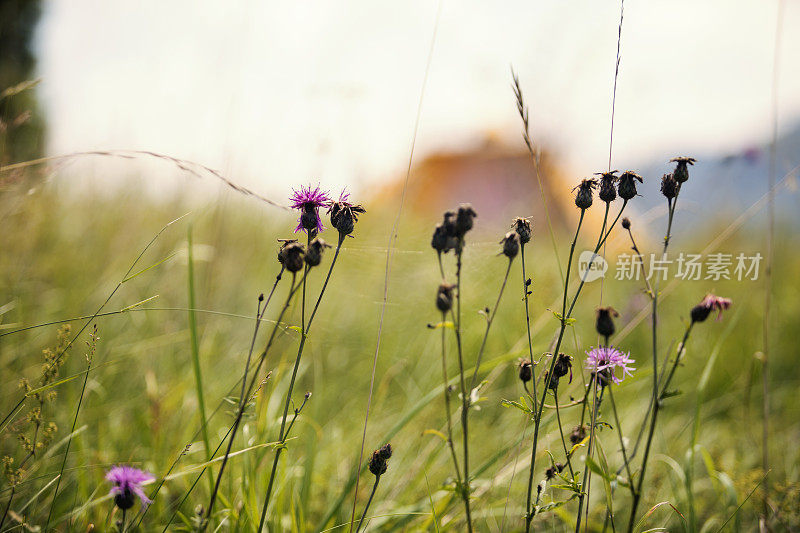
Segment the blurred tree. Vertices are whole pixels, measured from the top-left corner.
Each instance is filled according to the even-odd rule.
[[[32,79],[35,63],[35,58],[31,50],[32,40],[41,11],[40,0],[0,0],[0,164],[22,161],[39,157],[42,151],[44,124],[37,111],[35,92],[32,90],[37,83]]]

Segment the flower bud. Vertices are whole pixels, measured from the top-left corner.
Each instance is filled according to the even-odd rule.
[[[442,282],[438,289],[436,300],[436,306],[443,314],[451,310],[453,301],[453,290],[456,286]]]
[[[285,241],[279,252],[278,257],[280,263],[284,265],[287,270],[294,273],[302,269],[304,264],[304,259],[305,251],[303,245],[295,241]]]
[[[697,160],[691,157],[680,156],[680,157],[671,158],[670,162],[676,163],[676,167],[673,173],[675,179],[677,183],[681,184],[688,181],[689,176],[687,164],[692,166]]]
[[[632,171],[626,171],[619,177],[617,191],[620,197],[625,200],[629,200],[637,195],[636,182],[643,183],[642,177]]]
[[[569,372],[570,376],[570,384],[572,379],[571,373],[572,363],[572,358],[564,353],[560,353],[553,368],[553,376],[560,379],[560,378],[566,376]]]
[[[583,179],[580,184],[572,190],[578,189],[575,198],[575,205],[582,210],[588,209],[592,204],[593,189],[597,187],[597,181],[592,178],[587,179]]]
[[[465,234],[473,228],[474,220],[477,216],[477,214],[473,209],[470,204],[461,204],[458,209],[455,222],[456,235],[460,238],[463,238]]]
[[[610,307],[602,307],[597,309],[596,314],[596,330],[599,335],[607,338],[613,335],[615,331],[615,326],[613,321],[613,317],[618,317],[619,313],[614,308],[609,306]]]
[[[519,250],[519,237],[517,233],[513,232],[508,232],[505,236],[500,242],[503,246],[502,251],[503,254],[510,259],[513,259],[518,254]]]
[[[661,191],[664,196],[669,200],[671,200],[677,196],[679,188],[679,183],[677,182],[672,174],[664,174],[662,177],[661,187]]]
[[[587,427],[584,425],[580,425],[574,427],[569,437],[571,444],[575,445],[579,443],[585,439],[587,434]]]
[[[305,262],[309,267],[313,267],[319,265],[322,259],[324,249],[331,247],[320,238],[316,238],[311,241],[305,254]]]
[[[626,230],[630,230],[631,226],[631,222],[629,218],[628,217],[624,217],[621,222],[622,227]]]
[[[563,471],[565,467],[562,463],[555,463],[554,465],[548,468],[545,472],[545,477],[547,480],[551,480],[555,478],[557,473],[559,473]]]
[[[549,370],[545,370],[543,377],[546,388],[556,391],[558,387],[560,378],[553,373],[551,376]]]
[[[526,218],[516,217],[512,223],[512,229],[516,232],[519,237],[520,244],[527,244],[531,240],[532,234],[532,230],[530,221]]]
[[[369,471],[376,476],[379,476],[383,474],[387,471],[388,465],[387,461],[392,455],[392,449],[391,445],[387,443],[387,444],[377,450],[374,451],[369,462]]]
[[[617,170],[598,174],[601,176],[600,183],[599,198],[604,202],[609,203],[613,201],[617,198],[617,193],[615,188],[615,184],[618,178],[615,174]]]
[[[701,322],[705,321],[713,310],[718,311],[718,315],[717,320],[720,320],[723,311],[728,309],[732,304],[732,300],[727,298],[719,297],[712,294],[708,294],[704,298],[698,305],[692,308],[691,313],[692,322]]]
[[[520,380],[524,383],[531,381],[532,377],[532,366],[531,361],[527,359],[523,359],[520,363],[518,369],[518,375]]]
[[[334,202],[330,202],[328,208],[328,212],[330,216],[331,224],[340,234],[340,239],[354,231],[354,226],[358,219],[358,215],[367,212],[360,204],[352,204],[349,200],[349,193],[342,191],[339,200]]]

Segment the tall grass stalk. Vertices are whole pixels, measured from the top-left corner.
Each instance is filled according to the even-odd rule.
[[[342,246],[345,236],[340,234],[332,261],[314,307],[306,324],[305,317],[305,274],[303,278],[303,307],[301,315],[301,338],[289,386],[287,392],[278,440],[278,445],[276,449],[267,489],[261,511],[259,525],[257,531],[262,531],[266,518],[266,514],[270,501],[280,455],[285,447],[285,442],[289,432],[285,432],[289,407],[292,401],[292,393],[307,337],[317,311],[328,284]]]
[[[446,327],[445,323],[446,317],[446,313],[442,311],[442,325],[441,323],[442,336],[441,342],[442,348],[442,354],[443,391],[445,403],[447,434],[447,445],[450,450],[452,458],[458,486],[462,486],[462,478],[454,443],[452,428],[452,418],[451,414],[449,380],[447,371],[446,350]]]
[[[199,345],[196,318],[194,310],[196,306],[195,295],[192,228],[190,224],[187,230],[187,262],[189,311],[188,315],[192,361],[192,365],[195,381],[195,388],[201,422],[201,432],[205,449],[206,459],[210,461],[211,446],[208,432],[202,376],[199,352]],[[209,473],[209,490],[212,490],[214,481],[213,476]]]

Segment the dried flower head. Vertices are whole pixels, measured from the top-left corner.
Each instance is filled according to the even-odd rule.
[[[311,234],[320,232],[324,230],[319,214],[319,208],[328,205],[330,199],[327,192],[322,190],[319,186],[313,189],[309,186],[303,186],[298,190],[293,190],[293,194],[290,198],[291,208],[300,210],[301,214],[296,228],[295,233],[303,230]]]
[[[502,245],[502,254],[509,258],[511,261],[518,254],[520,245],[518,233],[511,231],[513,232],[508,232],[505,236],[500,242]]]
[[[612,318],[618,317],[619,313],[612,307],[608,306],[609,307],[602,307],[597,309],[596,314],[596,330],[599,335],[607,338],[614,334],[615,330],[615,325]]]
[[[323,252],[325,248],[329,248],[332,247],[319,237],[317,237],[311,241],[305,254],[305,262],[309,267],[313,267],[319,265],[322,259]]]
[[[631,366],[635,361],[630,358],[628,354],[623,353],[612,346],[607,347],[600,347],[594,348],[587,353],[586,367],[600,375],[600,385],[606,385],[609,379],[618,384],[623,380],[626,375],[630,376],[632,371],[636,369]],[[621,372],[621,378],[615,374],[618,368]]]
[[[438,253],[446,253],[457,246],[456,223],[455,225],[456,213],[448,211],[443,214],[443,221],[435,227],[434,233],[432,238],[431,245]]]
[[[702,301],[691,310],[691,316],[692,322],[702,322],[706,320],[712,311],[718,311],[717,321],[721,320],[723,311],[728,309],[732,304],[732,300],[727,298],[719,297],[712,294],[707,294]]]
[[[439,286],[437,293],[436,302],[437,307],[443,314],[451,310],[453,301],[453,292],[455,285],[444,283]]]
[[[586,438],[587,434],[588,427],[585,425],[580,425],[574,427],[569,437],[571,444],[575,445],[581,442]]]
[[[613,201],[617,198],[617,193],[615,187],[618,177],[616,176],[617,170],[601,173],[595,173],[600,176],[600,181],[599,198],[604,202],[609,203]]]
[[[629,218],[628,217],[624,217],[621,222],[622,227],[626,230],[630,230],[631,226],[631,222]]]
[[[464,235],[473,228],[474,222],[474,218],[477,218],[477,214],[470,204],[461,204],[458,209],[455,221],[455,230],[458,237],[463,239]]]
[[[391,445],[387,443],[386,445],[374,451],[369,462],[369,469],[375,476],[379,476],[383,474],[387,471],[388,465],[387,461],[391,457],[393,452]]]
[[[556,463],[552,466],[545,470],[545,477],[547,481],[551,480],[555,478],[557,473],[559,473],[563,471],[566,466],[561,463]]]
[[[681,184],[688,181],[689,176],[688,169],[687,165],[693,165],[696,161],[696,159],[691,157],[680,156],[671,159],[670,162],[676,163],[676,167],[673,173],[674,177],[677,182]]]
[[[527,244],[531,240],[532,234],[532,229],[530,220],[527,218],[518,217],[513,220],[511,225],[512,229],[516,232],[519,237],[520,244]]]
[[[625,171],[619,176],[617,191],[620,197],[624,200],[629,200],[637,195],[636,182],[643,183],[643,178],[633,171]]]
[[[580,184],[573,189],[573,191],[578,190],[575,197],[575,205],[582,210],[588,209],[592,205],[593,197],[593,191],[597,186],[597,180],[593,178],[586,179],[583,179]]]
[[[358,215],[367,212],[360,204],[352,204],[349,200],[350,194],[343,189],[338,200],[329,202],[327,211],[330,216],[331,224],[339,233],[341,238],[354,232],[354,226],[358,219]]]
[[[526,359],[522,359],[519,364],[518,369],[518,376],[520,380],[524,383],[531,381],[532,377],[532,365],[530,360]]]
[[[287,270],[293,273],[297,272],[303,268],[305,251],[303,245],[296,241],[292,240],[284,240],[281,248],[278,253],[278,260]]]
[[[572,357],[563,353],[559,353],[553,368],[553,374],[555,378],[560,378],[566,376],[569,372],[570,378],[570,384],[572,380]]]
[[[154,477],[148,473],[133,467],[121,465],[111,468],[106,474],[106,480],[111,481],[114,485],[109,493],[114,496],[114,502],[121,510],[126,510],[132,507],[135,501],[135,497],[138,497],[143,505],[147,505],[153,502],[148,499],[141,486],[143,483],[154,480]]]
[[[664,196],[669,200],[671,200],[677,196],[680,186],[672,174],[665,174],[662,176],[661,187],[661,191]]]

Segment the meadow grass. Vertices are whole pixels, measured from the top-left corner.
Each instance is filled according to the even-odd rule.
[[[17,403],[20,377],[37,378],[43,349],[55,343],[57,324],[16,332],[34,324],[67,320],[77,332],[112,292],[143,248],[167,223],[189,213],[158,236],[133,271],[142,273],[124,283],[94,321],[99,337],[90,369],[84,357],[89,329],[69,349],[47,416],[59,425],[55,440],[28,468],[3,527],[45,526],[56,481],[60,486],[49,525],[60,530],[112,529],[116,518],[104,473],[113,463],[133,464],[158,478],[144,488],[149,495],[170,471],[139,527],[143,531],[161,531],[177,509],[170,530],[193,530],[199,526],[195,507],[208,504],[211,487],[203,479],[177,508],[236,417],[242,371],[253,335],[255,298],[269,291],[279,271],[277,238],[292,237],[293,219],[284,212],[228,192],[212,204],[183,199],[155,202],[137,199],[134,191],[107,196],[60,194],[57,187],[44,186],[29,194],[6,190],[0,198],[4,231],[0,235],[0,359],[3,414]],[[693,333],[672,385],[682,393],[666,401],[655,432],[639,516],[656,506],[640,529],[753,531],[760,511],[761,452],[759,351],[763,309],[757,282],[663,282],[659,303],[660,352],[674,354],[692,307],[710,290],[732,298],[735,306],[719,325],[711,320]],[[349,527],[353,491],[383,288],[386,230],[392,222],[380,207],[368,205],[352,239],[346,239],[298,368],[295,402],[308,390],[314,393],[296,421],[278,467],[267,522],[270,531],[340,531]],[[369,450],[391,441],[394,452],[364,522],[371,531],[465,531],[464,508],[456,495],[442,399],[441,331],[428,328],[442,319],[433,302],[442,275],[428,241],[437,215],[401,219],[366,442]],[[530,460],[532,421],[500,401],[517,400],[525,393],[517,376],[518,359],[529,356],[524,301],[512,282],[494,317],[490,336],[481,309],[494,306],[509,263],[496,243],[509,227],[483,227],[479,217],[464,250],[462,316],[465,375],[472,377],[477,354],[484,350],[478,378],[486,382],[469,414],[472,521],[476,531],[524,531],[526,479]],[[260,376],[272,371],[245,412],[221,483],[213,519],[228,531],[253,531],[258,524],[301,332],[301,305],[290,306]],[[798,425],[796,353],[800,307],[795,280],[800,273],[796,234],[779,223],[776,229],[771,367],[770,474],[774,530],[790,529],[798,524]],[[605,281],[602,301],[621,312],[613,344],[631,352],[638,370],[612,393],[625,438],[633,441],[652,395],[649,307],[641,282]],[[550,350],[560,327],[561,279],[549,237],[534,213],[534,237],[525,250],[532,292],[529,304],[534,358]],[[601,286],[587,282],[560,350],[574,357],[574,380],[559,387],[560,415],[566,432],[580,420],[580,400],[590,373],[581,369],[586,351],[599,343],[593,324]],[[607,491],[614,490],[613,509],[618,529],[624,527],[632,498],[608,473],[623,466],[618,435],[610,427],[597,426],[596,483],[586,504],[589,530],[603,530]],[[533,482],[564,452],[554,409],[544,409]],[[534,518],[533,530],[573,530],[577,503],[573,501]],[[687,234],[679,219],[670,250],[699,252],[725,225]],[[720,245],[726,251],[752,251],[759,247],[747,227]],[[635,236],[644,253],[658,252],[658,229]],[[574,227],[557,234],[558,261],[565,262]],[[542,493],[543,505],[567,500],[571,492],[551,486]],[[449,382],[459,390],[452,337],[447,345]],[[374,482],[367,472],[360,477],[359,517]],[[598,227],[579,235],[576,250],[594,249]],[[3,428],[1,453],[19,457],[18,445]],[[323,269],[307,277],[309,295],[317,295],[324,281]],[[208,448],[202,433],[199,374],[208,418]],[[617,228],[608,245],[627,249],[626,235]],[[522,278],[520,256],[511,265],[510,280]],[[288,282],[277,287],[275,302],[287,298]],[[603,421],[615,426],[608,404],[602,406]],[[263,318],[272,321],[280,309],[274,302]],[[6,482],[0,488],[0,505],[11,494]],[[583,462],[580,450],[571,459],[581,471]],[[62,479],[56,480],[69,442]],[[460,425],[453,423],[454,438],[460,441]],[[691,181],[681,196],[691,197]],[[335,242],[335,232],[321,235]]]

